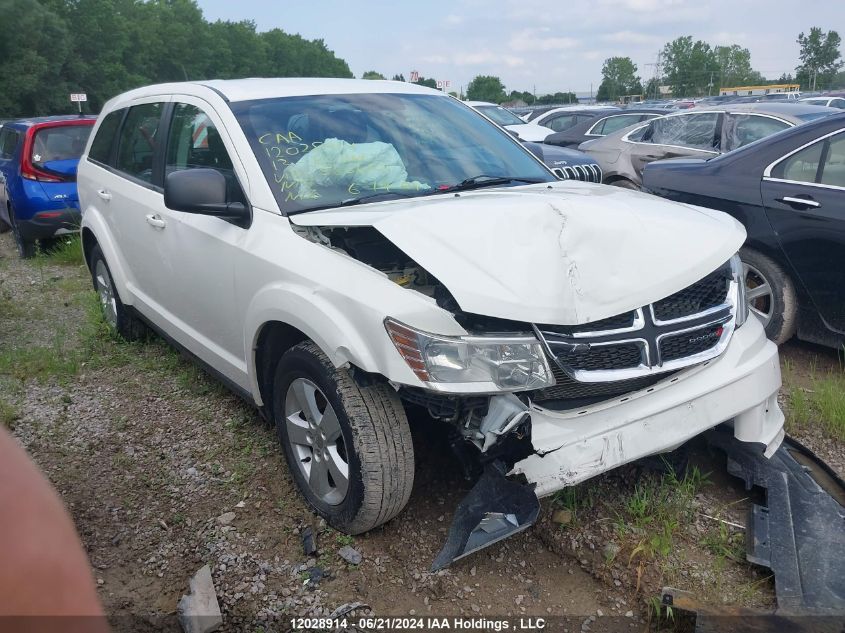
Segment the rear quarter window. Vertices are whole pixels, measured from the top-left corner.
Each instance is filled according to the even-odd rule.
[[[18,139],[18,135],[16,131],[8,127],[0,128],[0,158],[5,159],[10,159],[13,155],[17,146]]]

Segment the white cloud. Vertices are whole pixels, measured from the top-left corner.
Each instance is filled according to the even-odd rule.
[[[680,6],[684,4],[685,0],[599,0],[599,3],[607,7],[646,13],[659,12],[674,7]]]
[[[514,51],[521,52],[544,52],[569,49],[576,47],[579,43],[577,39],[566,37],[553,36],[546,35],[552,31],[547,27],[539,28],[526,28],[514,34],[509,41],[509,48]]]
[[[603,35],[599,38],[603,41],[622,44],[645,45],[653,46],[662,44],[665,38],[661,36],[653,35],[640,32],[626,31],[620,31]]]
[[[460,25],[464,23],[464,17],[456,14],[450,14],[445,17],[443,21],[445,25],[450,26],[456,26]]]

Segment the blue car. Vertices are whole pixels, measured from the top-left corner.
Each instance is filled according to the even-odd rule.
[[[76,172],[79,158],[84,150],[96,117],[54,116],[4,122],[0,128],[0,232],[11,227],[20,256],[26,258],[35,255],[37,242],[77,231],[80,224],[80,213],[76,182]]]

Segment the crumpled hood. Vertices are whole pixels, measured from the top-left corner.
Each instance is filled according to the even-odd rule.
[[[445,285],[465,312],[527,322],[564,325],[581,324],[613,316],[659,300],[697,281],[729,259],[745,241],[745,228],[726,214],[615,187],[570,181],[376,203],[349,209],[315,211],[290,218],[293,223],[303,226],[373,226]]]

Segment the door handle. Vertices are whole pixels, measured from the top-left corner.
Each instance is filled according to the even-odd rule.
[[[787,196],[782,197],[784,198],[778,198],[777,200],[784,203],[789,204],[794,204],[803,205],[807,207],[817,208],[821,206],[820,202],[807,198],[802,198]]]
[[[110,201],[112,198],[112,194],[106,190],[104,189],[101,189],[97,190],[97,195],[102,199],[106,201]]]
[[[166,227],[166,221],[156,214],[151,214],[145,216],[147,223],[154,227],[162,229]]]

